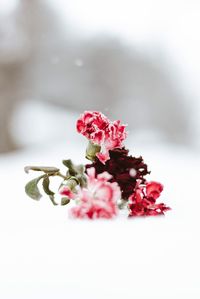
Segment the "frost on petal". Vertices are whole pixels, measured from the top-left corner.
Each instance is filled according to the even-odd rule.
[[[91,134],[91,139],[94,143],[95,144],[101,145],[104,141],[105,136],[104,131],[101,130],[97,130],[97,131]]]
[[[112,187],[111,189],[109,185],[105,186],[107,185],[105,185],[103,186],[96,191],[95,196],[100,199],[103,200],[108,200],[108,201],[112,199],[113,193]]]
[[[109,157],[109,152],[107,151],[103,153],[101,152],[97,153],[96,156],[98,158],[101,163],[105,164],[108,159],[109,161],[110,155]]]
[[[117,205],[117,201],[121,198],[121,194],[119,186],[115,183],[108,182],[108,179],[110,179],[110,175],[107,173],[102,174],[95,178],[95,168],[90,168],[88,173],[88,181],[87,188],[79,189],[77,196],[78,201],[76,206],[71,209],[71,215],[76,218],[85,218],[89,219],[104,218],[108,219],[112,218],[117,215],[118,209]]]
[[[96,168],[92,167],[91,168],[87,170],[87,175],[90,177],[88,178],[94,179],[95,177],[95,169]]]
[[[106,181],[110,181],[108,180],[112,179],[112,174],[111,176],[108,172],[104,171],[103,173],[97,175],[98,180],[99,179],[102,179]]]

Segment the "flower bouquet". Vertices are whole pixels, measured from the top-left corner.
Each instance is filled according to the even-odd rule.
[[[84,165],[75,165],[70,159],[61,161],[67,169],[65,174],[61,173],[59,168],[53,167],[31,166],[24,167],[27,174],[30,170],[43,172],[40,176],[32,180],[26,185],[25,190],[28,196],[35,200],[39,200],[42,195],[39,189],[39,182],[42,182],[43,191],[47,194],[54,205],[59,205],[55,200],[55,193],[50,188],[50,178],[57,176],[62,179],[58,192],[61,197],[60,204],[64,206],[72,203],[72,207],[68,210],[71,217],[85,219],[93,219],[100,218],[109,219],[117,216],[121,210],[125,210],[128,217],[165,215],[163,214],[167,211],[171,209],[163,203],[156,203],[163,189],[163,185],[154,181],[147,182],[146,175],[150,174],[147,166],[144,162],[142,157],[133,157],[124,146],[124,141],[127,136],[126,126],[119,121],[111,121],[104,115],[100,112],[94,111],[85,111],[77,121],[76,127],[78,132],[87,138],[89,142],[86,151],[86,157],[92,163]]]

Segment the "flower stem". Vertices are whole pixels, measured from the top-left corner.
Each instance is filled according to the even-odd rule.
[[[70,177],[68,177],[59,172],[58,172],[53,175],[58,176],[64,179],[65,180],[66,180]]]

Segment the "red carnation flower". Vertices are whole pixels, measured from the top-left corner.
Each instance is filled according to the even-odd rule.
[[[165,212],[171,209],[168,207],[163,203],[161,203],[157,204],[156,201],[163,189],[163,187],[160,183],[154,182],[146,182],[145,184],[141,184],[141,181],[138,181],[136,185],[135,189],[133,193],[129,198],[129,208],[130,212],[129,215],[130,217],[135,216],[149,216],[164,215],[164,211]]]
[[[80,117],[77,122],[77,131],[87,138],[91,143],[100,147],[98,151],[94,155],[104,164],[109,158],[109,151],[117,148],[121,148],[123,145],[123,141],[126,139],[127,135],[126,129],[126,125],[121,124],[119,120],[111,122],[105,115],[99,112],[95,111],[85,111]]]

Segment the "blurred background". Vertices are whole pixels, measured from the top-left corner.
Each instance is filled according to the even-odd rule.
[[[200,161],[200,0],[195,0],[18,0],[0,0],[0,191],[1,197],[0,220],[0,282],[0,298],[5,299],[67,299],[134,299],[200,299],[199,277],[200,261],[199,216],[200,204],[198,192]],[[68,207],[53,206],[46,196],[39,202],[29,199],[24,192],[24,184],[39,174],[33,173],[28,175],[23,172],[24,165],[45,165],[62,167],[61,160],[70,158],[76,163],[85,163],[84,158],[86,139],[76,132],[75,126],[78,115],[85,110],[100,110],[113,120],[118,118],[128,124],[129,136],[125,144],[136,157],[142,154],[152,173],[148,179],[162,182],[166,186],[161,200],[173,209],[163,217],[127,220],[120,216],[112,222],[81,222],[68,219]],[[52,185],[54,191],[58,190],[60,183],[59,179]],[[61,200],[58,194],[55,201]]]
[[[43,145],[67,138],[69,128],[68,123],[73,123],[73,129],[77,115],[85,110],[100,110],[114,120],[118,118],[129,125],[129,132],[136,142],[175,144],[194,150],[199,149],[200,119],[200,92],[199,88],[200,68],[199,52],[200,48],[200,1],[167,1],[127,0],[123,1],[61,0],[0,0],[0,153],[7,153],[26,148]]]

